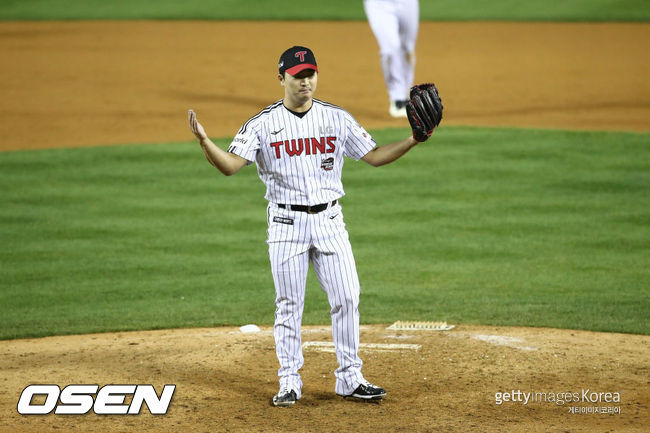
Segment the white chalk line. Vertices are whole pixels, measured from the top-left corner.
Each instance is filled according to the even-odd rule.
[[[492,344],[497,345],[510,347],[522,350],[531,351],[539,350],[538,348],[529,346],[522,345],[519,343],[525,343],[525,340],[522,338],[506,336],[494,335],[472,334],[471,338],[482,341]]]
[[[420,349],[422,345],[416,344],[396,344],[374,343],[360,343],[359,348],[363,350],[390,351],[412,350],[416,351]],[[335,353],[334,342],[308,341],[310,342],[304,342],[302,346],[303,350],[309,350],[322,352]]]

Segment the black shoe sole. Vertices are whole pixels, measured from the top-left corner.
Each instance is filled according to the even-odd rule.
[[[384,394],[375,395],[371,396],[365,395],[354,394],[347,396],[343,397],[346,398],[351,398],[369,401],[381,400],[386,396],[385,392]]]
[[[273,405],[276,407],[289,407],[294,405],[295,403],[295,401],[290,401],[292,402],[278,402],[280,403],[273,402]]]

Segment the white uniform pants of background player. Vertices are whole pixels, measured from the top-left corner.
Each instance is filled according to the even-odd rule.
[[[379,46],[382,69],[387,90],[391,101],[400,101],[408,99],[407,95],[413,83],[415,66],[415,48],[417,37],[419,21],[419,5],[418,0],[364,0],[364,8],[370,26],[377,40]]]
[[[359,338],[359,300],[360,288],[356,267],[340,205],[336,204],[317,214],[279,208],[275,203],[268,206],[268,239],[269,253],[276,293],[276,307],[274,333],[277,355],[280,365],[278,373],[281,388],[294,389],[300,399],[302,384],[299,372],[304,362],[302,351],[301,326],[305,296],[306,280],[310,262],[312,263],[321,286],[327,295],[331,309],[332,332],[339,367],[335,372],[336,379],[335,392],[340,395],[350,395],[364,379],[361,373],[362,361],[358,356]]]

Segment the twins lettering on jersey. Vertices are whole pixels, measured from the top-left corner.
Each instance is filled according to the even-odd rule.
[[[278,141],[270,143],[270,144],[275,150],[276,159],[280,159],[284,153],[290,157],[303,155],[303,153],[307,155],[313,155],[329,153],[334,153],[336,149],[336,143],[337,137],[332,136],[316,138],[314,137],[294,139]]]
[[[228,151],[256,164],[259,177],[264,182],[266,189],[265,197],[269,202],[310,205],[330,202],[345,195],[341,179],[344,156],[358,161],[377,145],[374,141],[348,112],[336,106],[314,98],[311,109],[301,117],[287,109],[280,100],[268,106],[244,123],[230,145]]]

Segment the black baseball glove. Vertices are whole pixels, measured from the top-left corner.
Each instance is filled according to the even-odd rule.
[[[418,84],[410,89],[410,99],[406,104],[407,116],[413,133],[413,137],[419,142],[424,142],[430,137],[435,127],[437,127],[442,119],[443,106],[437,89],[433,83]]]

